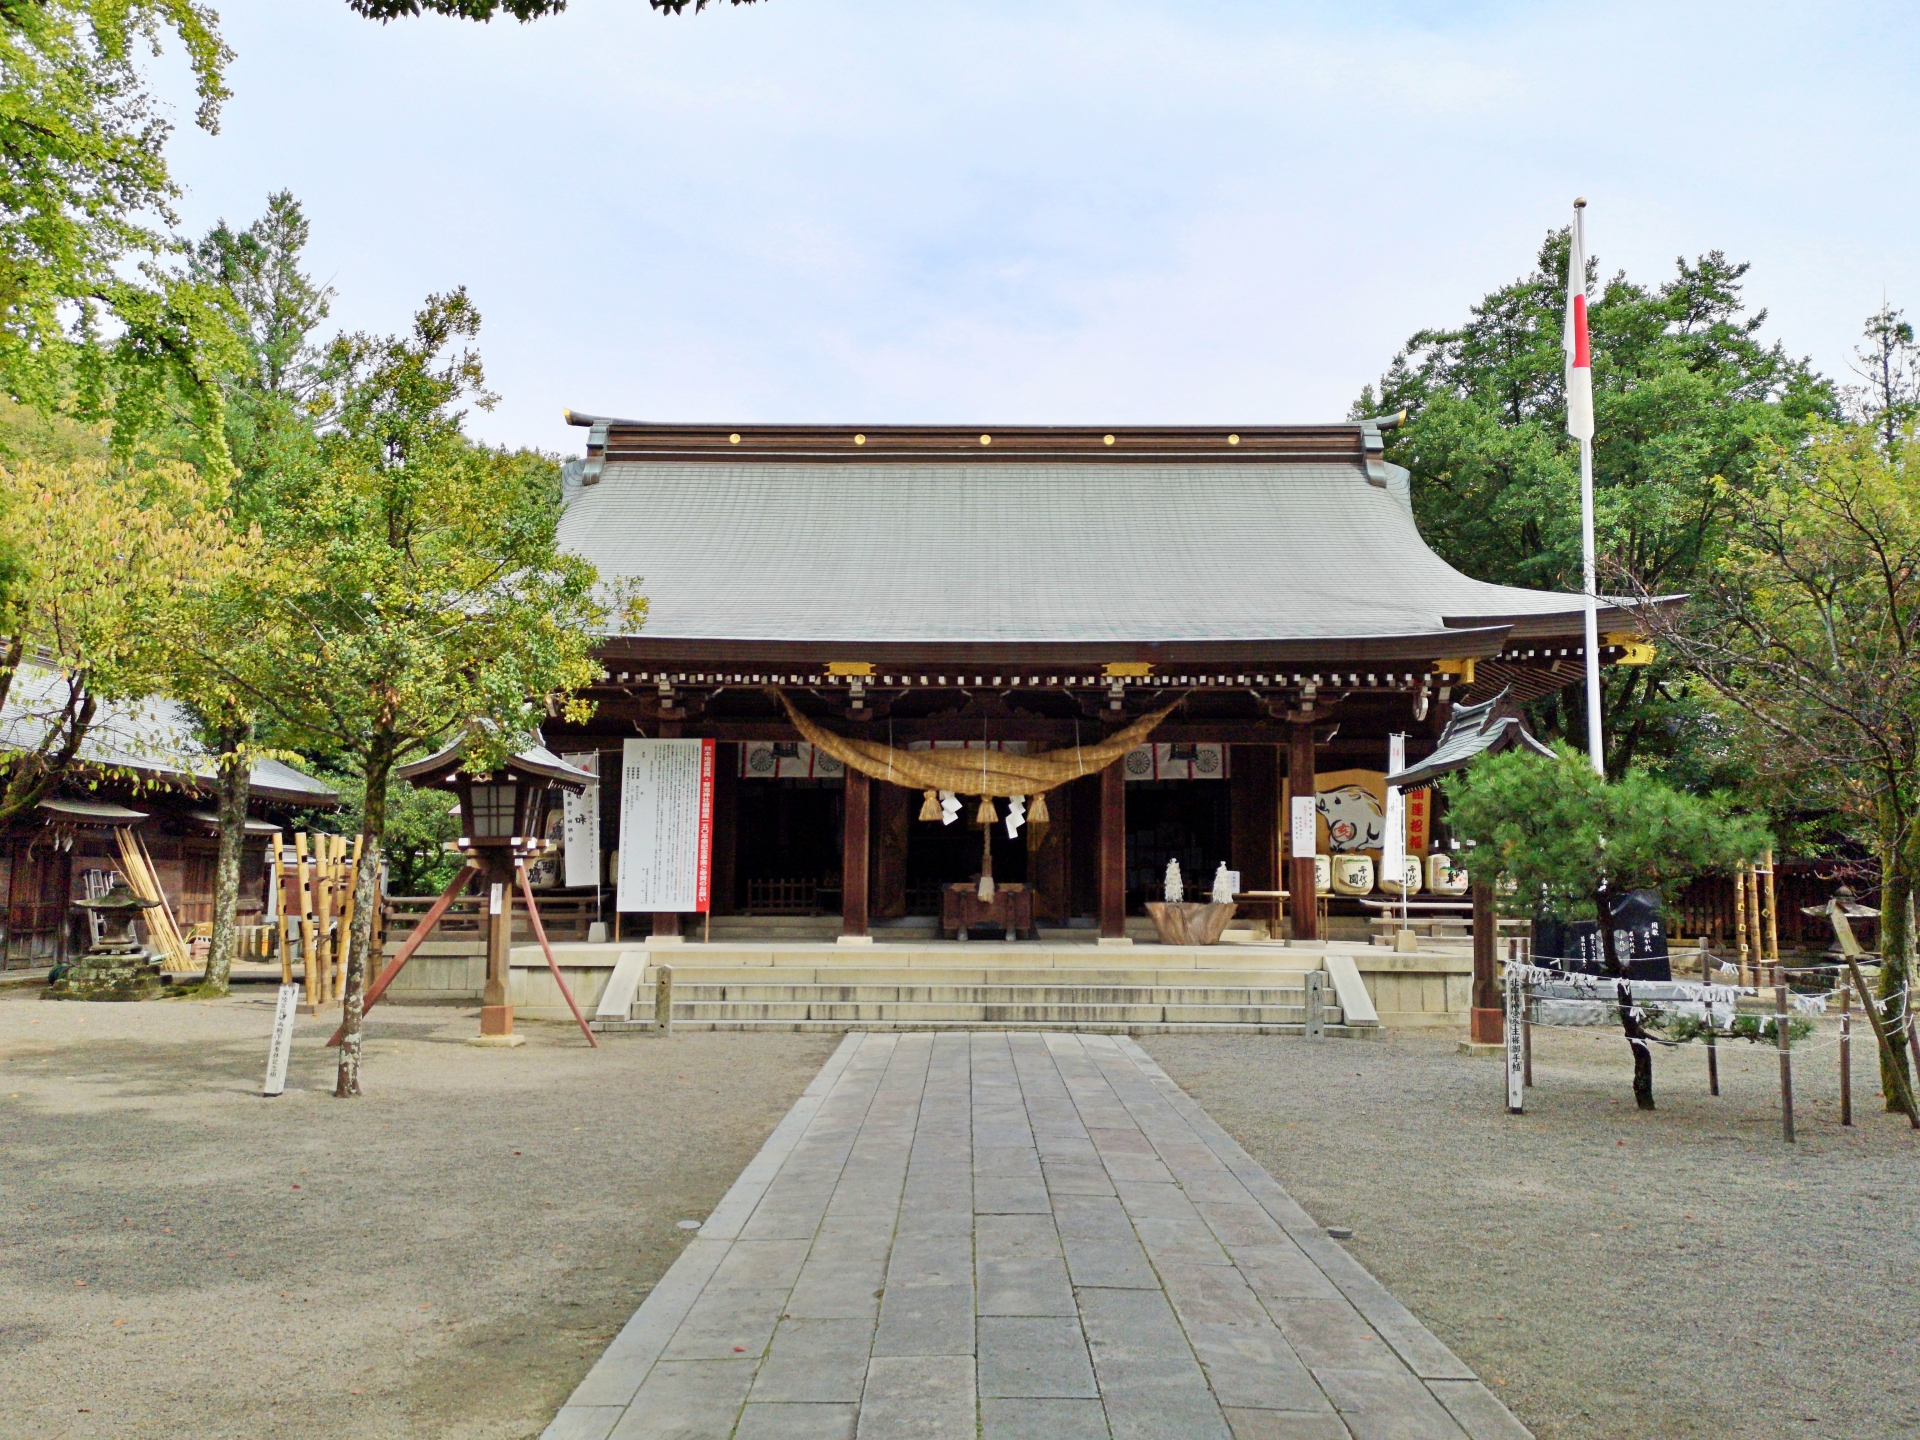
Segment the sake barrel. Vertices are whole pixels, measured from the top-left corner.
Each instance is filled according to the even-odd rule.
[[[1383,870],[1379,884],[1382,891],[1396,896],[1418,894],[1422,889],[1422,862],[1418,856],[1406,855],[1403,861],[1403,878],[1397,879]]]
[[[1436,852],[1427,857],[1428,888],[1436,894],[1455,896],[1466,894],[1470,886],[1470,879],[1467,872],[1454,865],[1452,856],[1445,852]]]
[[[1350,896],[1365,896],[1374,889],[1375,869],[1372,857],[1362,854],[1343,854],[1332,857],[1331,881],[1333,893]]]

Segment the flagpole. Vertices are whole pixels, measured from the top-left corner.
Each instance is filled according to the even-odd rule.
[[[1602,694],[1597,623],[1597,587],[1592,445],[1591,437],[1580,439],[1585,654],[1586,658],[1587,741],[1592,769],[1598,776],[1605,777],[1602,716]]]
[[[1599,638],[1597,624],[1597,578],[1592,440],[1594,430],[1585,264],[1584,217],[1585,197],[1575,199],[1570,238],[1566,321],[1562,333],[1568,359],[1567,382],[1568,430],[1579,440],[1580,464],[1587,739],[1590,763],[1597,776],[1605,777]]]

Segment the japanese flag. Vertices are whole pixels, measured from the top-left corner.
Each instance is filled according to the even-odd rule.
[[[1583,220],[1585,203],[1583,199],[1575,202],[1568,273],[1566,310],[1563,327],[1563,346],[1566,356],[1566,400],[1568,433],[1579,439],[1590,440],[1594,434],[1590,347],[1587,306]]]

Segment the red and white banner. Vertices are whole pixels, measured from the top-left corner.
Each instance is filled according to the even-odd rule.
[[[628,740],[623,743],[617,906],[621,912],[707,912],[710,908],[716,742],[710,739]]]
[[[1566,401],[1568,433],[1578,439],[1591,440],[1595,434],[1591,376],[1591,362],[1584,243],[1584,201],[1576,202],[1571,234],[1566,306],[1563,328],[1563,347],[1566,357]]]

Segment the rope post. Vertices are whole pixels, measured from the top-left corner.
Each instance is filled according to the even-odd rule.
[[[1841,985],[1842,1003],[1838,1049],[1839,1059],[1841,1123],[1844,1127],[1852,1126],[1851,1040],[1852,1026],[1852,994],[1850,986]]]
[[[669,1038],[672,1034],[673,1012],[673,966],[660,964],[656,970],[654,1034]]]
[[[1779,1056],[1783,1142],[1791,1144],[1795,1142],[1790,1040],[1788,1018],[1789,1005],[1784,969],[1776,964],[1773,968],[1775,982],[1776,1038]]]
[[[1524,1114],[1525,1062],[1523,1055],[1523,1018],[1525,1007],[1524,984],[1518,966],[1510,967],[1505,977],[1505,1017],[1507,1112],[1515,1115]]]

